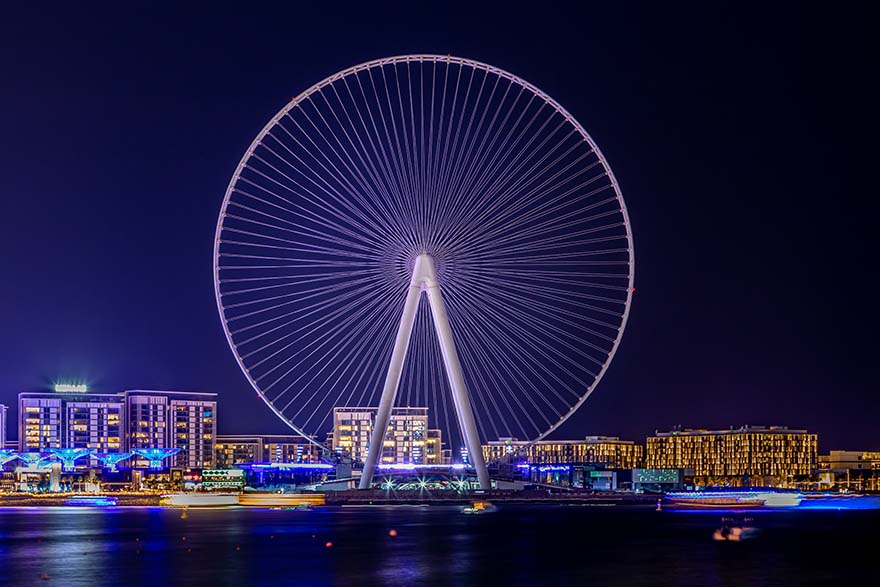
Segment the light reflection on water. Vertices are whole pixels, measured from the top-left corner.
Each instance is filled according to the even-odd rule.
[[[457,508],[317,508],[312,511],[268,510],[236,508],[205,510],[190,508],[187,519],[181,519],[179,510],[156,508],[77,508],[0,508],[0,585],[130,586],[189,585],[533,585],[556,584],[615,585],[696,584],[836,584],[863,579],[861,566],[834,562],[870,560],[868,550],[880,521],[880,511],[769,511],[753,518],[762,531],[756,540],[737,544],[714,542],[710,536],[724,514],[717,512],[656,512],[651,508],[500,507],[498,512],[475,516],[462,515]]]

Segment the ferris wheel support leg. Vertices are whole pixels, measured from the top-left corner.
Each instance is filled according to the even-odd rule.
[[[381,456],[389,420],[399,385],[418,306],[422,286],[414,280],[408,291],[385,382],[379,405],[371,434],[367,457],[359,484],[359,489],[369,489],[379,460]]]
[[[468,451],[468,458],[475,468],[481,489],[488,490],[492,487],[482,450],[481,444],[462,371],[451,330],[441,290],[435,279],[425,285],[434,321],[435,327],[440,344],[456,410],[458,414],[460,424]]]

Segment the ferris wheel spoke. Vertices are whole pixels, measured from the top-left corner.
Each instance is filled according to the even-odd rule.
[[[510,167],[522,160],[520,166],[533,157],[539,151],[530,149],[532,144],[553,118],[552,113],[537,130],[532,130],[533,124],[544,111],[543,103],[516,136],[513,142],[508,141],[531,105],[534,97],[529,102],[521,115],[513,124],[511,132],[507,135],[496,153],[479,175],[472,177],[473,183],[469,185],[461,186],[457,188],[463,194],[474,197],[473,206],[478,209],[492,201],[491,195],[513,177],[509,173]],[[562,122],[542,141],[541,146],[555,136],[556,132],[565,128]],[[520,141],[528,137],[527,142],[517,150]],[[514,156],[509,162],[505,163],[510,156]],[[564,142],[569,137],[565,137],[559,142]],[[569,136],[575,131],[570,131]]]
[[[350,156],[346,156],[348,162],[342,157],[323,132],[313,121],[302,105],[298,110],[318,134],[345,169],[345,173],[338,169],[327,154],[321,149],[315,141],[309,138],[315,152],[321,153],[325,160],[337,170],[338,177],[344,180],[359,206],[370,213],[370,221],[376,225],[383,226],[385,231],[396,234],[400,238],[405,238],[398,228],[387,221],[394,217],[389,214],[389,209],[380,207],[383,203],[390,200],[390,195],[382,183],[373,178],[372,183],[365,178]],[[315,104],[311,103],[331,135],[339,146],[344,149],[338,137]],[[287,116],[304,136],[310,136],[288,111]],[[371,196],[371,200],[363,197],[359,194],[361,190]],[[358,185],[353,185],[346,177],[352,178]],[[285,132],[291,134],[289,130],[282,126]],[[379,191],[383,192],[380,197]]]
[[[368,357],[374,353],[381,339],[378,335],[385,323],[376,320],[365,331],[362,337],[349,337],[345,343],[354,342],[346,351],[345,355],[339,357],[339,355],[347,346],[343,345],[333,356],[324,357],[322,370],[332,365],[336,367],[325,377],[322,388],[326,388],[326,395],[318,404],[318,408],[325,404],[329,406],[339,405],[338,403],[345,391],[345,385],[337,394],[334,401],[327,402],[340,383],[344,374],[354,365],[353,376],[366,362]],[[303,422],[303,427],[307,429],[312,419],[318,414],[318,410],[314,410]],[[311,404],[307,401],[302,403],[299,409],[291,417],[295,419]],[[321,374],[321,370],[313,376],[312,380],[303,385],[303,389],[308,389]],[[326,410],[324,415],[325,419],[333,410]],[[356,360],[359,355],[361,360]],[[318,428],[323,424],[319,423]]]
[[[314,189],[321,191],[332,199],[338,201],[346,199],[333,186],[319,175],[315,174],[320,181],[316,181],[310,177],[303,174],[303,179],[307,180],[315,187],[310,189],[289,175],[270,163],[259,154],[255,153],[251,156],[265,165],[296,187],[308,193],[313,197],[315,202],[320,202],[320,210],[335,210],[330,213],[342,222],[364,231],[365,235],[372,236],[375,243],[376,237],[382,238],[371,226],[371,222],[362,212],[352,205],[344,206],[346,213],[342,213],[337,209],[331,208],[324,198],[315,193]],[[288,190],[292,193],[297,192],[284,183],[261,172],[255,168],[248,165],[247,169],[259,174],[279,186]],[[297,167],[279,155],[265,143],[261,143],[260,147],[291,167],[293,171],[298,171]]]
[[[613,343],[617,339],[579,323],[588,322],[603,327],[616,334],[620,330],[618,326],[586,315],[575,313],[561,306],[553,306],[538,299],[528,299],[524,302],[523,297],[514,295],[500,288],[493,288],[493,294],[513,305],[518,305],[525,310],[532,306],[547,310],[549,315],[553,315],[555,320],[578,329],[597,338]],[[607,351],[584,340],[584,344],[603,352]]]
[[[364,305],[347,318],[339,321],[332,327],[322,330],[310,343],[302,344],[300,339],[296,339],[279,349],[272,355],[254,364],[254,368],[260,365],[270,358],[274,358],[276,354],[286,350],[294,344],[300,343],[296,352],[279,362],[272,368],[254,379],[258,382],[270,374],[283,367],[292,359],[300,356],[301,352],[306,350],[311,349],[306,355],[292,365],[284,373],[269,384],[265,386],[264,391],[268,392],[279,382],[285,378],[321,349],[341,335],[343,340],[351,338],[352,334],[364,328],[369,320],[358,320],[371,313],[375,315],[381,315],[383,310],[396,305],[395,300],[386,298],[384,307],[376,303]],[[302,377],[300,376],[291,383],[276,399],[288,391]],[[271,344],[273,344],[290,336],[286,335]],[[338,342],[331,349],[342,343]],[[316,361],[311,365],[318,365]]]
[[[387,106],[396,148],[398,165],[407,188],[406,194],[410,197],[405,198],[410,215],[411,221],[416,222],[417,213],[414,208],[416,202],[412,196],[415,192],[414,179],[414,171],[410,164],[408,142],[405,123],[402,113],[403,109],[402,100],[400,104],[401,118],[401,132],[399,132],[390,90],[388,86],[388,81],[385,67],[381,67],[380,71],[382,78],[382,87],[384,91],[385,102]],[[371,81],[376,91],[375,81],[371,75]],[[403,148],[401,144],[400,134],[403,134]],[[396,66],[392,65],[392,69],[396,72]],[[399,98],[399,85],[395,84],[398,91]]]
[[[448,180],[449,169],[453,162],[455,152],[459,137],[464,116],[472,85],[474,70],[471,71],[471,76],[468,81],[465,93],[457,120],[454,137],[452,131],[455,119],[463,68],[459,67],[457,73],[454,92],[446,129],[446,138],[444,144],[442,157],[440,158],[437,182],[437,193],[443,195],[443,202],[449,201]]]
[[[466,339],[467,351],[466,355],[475,361],[479,358],[482,363],[489,365],[495,377],[495,388],[507,389],[510,393],[498,392],[499,397],[506,406],[507,412],[513,419],[523,436],[530,437],[527,429],[519,418],[518,413],[524,413],[535,431],[542,428],[537,425],[523,405],[518,399],[518,394],[513,391],[514,387],[508,383],[509,377],[509,371],[506,377],[501,370],[495,367],[495,352],[484,352],[482,357],[479,349],[481,345],[471,344],[470,339]],[[485,324],[479,324],[468,315],[463,314],[453,318],[453,323],[458,325],[458,330],[468,332],[473,330],[479,334],[475,335],[481,343],[486,344],[485,338],[491,339],[498,332],[493,330],[493,335],[486,334],[481,328],[485,328]],[[491,389],[492,385],[483,376],[483,369],[477,369],[475,364],[469,366],[471,372],[475,372],[485,390]],[[484,412],[491,417],[493,413],[500,415],[502,412],[495,397],[486,391],[494,408],[494,412],[484,405]],[[505,426],[508,436],[519,436],[511,431],[509,426]],[[517,405],[518,410],[510,403],[509,394]],[[500,437],[495,426],[496,439]],[[474,343],[479,342],[475,338]],[[502,418],[502,423],[506,422]]]
[[[346,80],[342,80],[351,99],[374,155],[381,169],[386,182],[391,186],[389,193],[393,196],[392,200],[398,211],[397,216],[401,218],[405,217],[405,207],[402,200],[403,189],[401,184],[391,169],[391,162],[382,145],[383,143],[377,127],[359,76],[355,76],[364,103],[374,132],[371,133],[361,112],[356,99]],[[409,242],[415,242],[415,236],[412,232],[412,228],[408,227],[410,234],[408,238]],[[377,141],[372,140],[375,134]],[[378,140],[379,149],[375,146]],[[381,159],[379,153],[381,149]]]
[[[393,141],[389,130],[388,119],[386,119],[384,110],[375,79],[371,70],[366,70],[367,74],[380,117],[385,140],[390,154],[390,159],[402,189],[400,193],[404,210],[409,216],[409,220],[413,223],[415,219],[406,194],[411,193],[412,189],[409,183],[409,176],[402,161],[402,154],[396,128],[396,123],[393,116],[389,116],[394,136]],[[390,104],[390,98],[386,92],[386,97]],[[384,72],[384,67],[380,67],[380,71]]]
[[[460,216],[455,219],[459,221],[458,228],[451,237],[446,237],[446,241],[462,238],[463,234],[474,230],[491,217],[491,213],[508,203],[515,196],[522,202],[526,201],[526,196],[533,195],[528,192],[524,194],[513,189],[507,190],[500,198],[498,193],[506,182],[506,178],[501,178],[493,187],[484,190],[483,196],[476,196],[476,201],[471,205],[480,212],[471,216],[466,221]],[[534,163],[528,172],[522,173],[519,182],[528,182],[539,179],[541,174],[534,174],[534,169],[549,157],[571,137],[571,132],[565,138],[548,151],[538,162]],[[578,146],[575,142],[552,163],[555,165],[567,156]],[[468,192],[469,196],[474,194],[475,190],[481,189],[488,181],[481,181]],[[554,177],[559,176],[564,170],[555,172]],[[539,192],[541,188],[533,188],[533,191]]]
[[[528,315],[529,308],[518,305],[515,300],[508,299],[503,303],[490,296],[478,297],[481,292],[469,292],[466,288],[462,288],[462,293],[472,306],[481,308],[491,315],[497,315],[505,317],[511,322],[499,328],[514,327],[510,325],[524,323],[523,317],[524,313],[529,316],[529,321],[542,328],[541,335],[549,339],[561,348],[556,349],[546,344],[543,348],[554,353],[573,367],[588,374],[592,379],[598,375],[586,367],[574,358],[570,353],[575,354],[601,367],[603,363],[577,346],[583,342],[576,336],[539,314]],[[580,330],[581,326],[566,320],[560,320],[554,315],[554,320],[573,326]],[[608,353],[603,350],[603,355]]]
[[[266,325],[272,322],[293,316],[299,315],[300,317],[290,321],[280,324],[279,327],[286,327],[291,325],[306,315],[304,311],[318,307],[323,307],[325,303],[323,297],[319,303],[307,306],[300,307],[295,310],[278,315],[268,319],[229,331],[235,336],[240,334]],[[336,291],[333,289],[311,289],[296,299],[300,302],[322,296],[329,291]],[[239,315],[233,319],[241,319],[254,316],[259,313],[269,311],[275,311],[290,303],[276,304],[255,312],[251,312],[246,315]],[[249,343],[252,339],[248,339],[240,342],[241,346]],[[381,285],[377,280],[369,280],[374,284],[373,287]],[[262,332],[260,336],[267,334],[271,331]],[[366,281],[362,281],[359,283],[366,283]]]
[[[488,354],[488,350],[485,346],[475,344],[471,348],[475,360],[479,360],[480,364],[485,365],[495,378],[496,381],[512,381],[517,382],[510,372],[502,372],[500,365],[496,364]],[[509,395],[513,398],[514,402],[518,407],[518,413],[526,418],[535,430],[540,430],[542,427],[535,422],[532,411],[526,408],[520,400],[520,394],[510,393]],[[522,394],[533,408],[535,413],[549,425],[549,421],[541,410],[538,409],[534,399],[526,394]],[[478,331],[475,335],[477,339],[484,343],[486,342],[486,336]],[[498,358],[503,361],[503,358]]]
[[[355,79],[368,115],[373,130],[371,134],[362,116],[356,100],[348,85],[347,81],[343,79],[361,120],[364,124],[366,135],[378,160],[382,165],[387,180],[395,185],[392,192],[395,196],[397,204],[402,216],[406,215],[405,205],[403,201],[404,187],[396,166],[392,164],[392,159],[385,150],[382,138],[372,111],[369,107],[369,102],[359,75],[354,75]],[[415,236],[411,234],[411,242],[415,242]],[[372,140],[374,135],[377,141]],[[379,148],[375,147],[378,141]],[[381,159],[378,158],[381,151]]]
[[[587,375],[591,381],[598,375],[565,353],[557,350],[541,341],[537,335],[540,331],[532,331],[520,326],[518,322],[507,321],[493,331],[501,339],[502,339],[515,350],[517,344],[524,344],[534,351],[536,355],[528,359],[535,365],[544,370],[553,378],[559,381],[558,377],[553,371],[547,370],[545,365],[538,359],[538,355],[544,360],[548,361],[584,388],[589,386],[588,382],[554,357],[558,357],[577,370]],[[476,308],[480,303],[472,293],[464,293],[472,305]],[[539,334],[556,342],[566,342],[543,330]],[[486,321],[483,317],[474,313],[466,313],[473,320],[478,323]],[[508,310],[505,314],[509,318],[513,316],[516,312]],[[489,312],[496,312],[499,310],[484,306]],[[570,387],[565,386],[571,393],[578,395]],[[492,325],[482,325],[483,330]]]
[[[280,411],[284,412],[300,398],[303,393],[314,385],[319,383],[318,379],[330,366],[335,364],[336,368],[330,372],[330,377],[337,370],[350,363],[353,356],[361,347],[369,342],[373,337],[369,336],[370,323],[364,321],[354,328],[352,334],[359,334],[363,332],[366,336],[346,336],[339,340],[318,360],[312,363],[283,390],[275,399],[278,400],[297,384],[300,389],[287,402]],[[303,383],[299,382],[314,370],[316,369],[310,379]],[[309,403],[303,403],[299,411],[306,407]],[[372,328],[376,328],[378,322],[372,322]],[[292,417],[296,418],[300,412],[298,412]]]
[[[507,189],[502,191],[505,181],[500,182],[486,191],[487,197],[493,198],[488,204],[479,208],[480,212],[467,223],[461,226],[472,229],[491,219],[490,226],[499,225],[498,211],[507,207],[503,214],[504,219],[513,223],[523,224],[524,209],[528,202],[539,201],[575,178],[564,175],[572,167],[590,156],[591,152],[584,153],[572,162],[556,172],[539,184],[528,190],[524,189],[533,182],[541,178],[542,174],[535,173],[535,169],[568,140],[570,134],[551,149],[527,171],[520,174],[521,179]],[[550,165],[551,169],[559,164],[579,146],[574,142],[567,150],[562,152]],[[584,166],[573,176],[576,177],[591,170],[591,166]],[[509,204],[515,198],[517,203]],[[489,238],[485,232],[483,238]],[[481,201],[487,201],[485,196]]]
[[[382,219],[359,193],[361,188],[354,186],[348,178],[354,174],[342,172],[325,152],[312,140],[313,147],[311,150],[301,143],[284,125],[279,123],[278,127],[282,129],[288,137],[321,168],[322,173],[314,172],[315,176],[320,179],[320,183],[315,181],[308,175],[302,172],[302,167],[305,163],[303,159],[297,156],[289,146],[277,136],[270,132],[266,136],[272,139],[287,152],[295,157],[302,165],[289,165],[292,169],[305,179],[311,181],[316,187],[337,200],[345,199],[344,192],[352,199],[351,205],[346,206],[347,211],[364,226],[381,226],[385,224]],[[260,145],[281,161],[288,163],[287,158],[282,156],[264,142]],[[296,182],[290,175],[273,166],[273,170],[292,182]],[[342,192],[337,189],[328,179],[341,186]],[[297,122],[288,113],[287,118],[299,126]],[[315,155],[320,154],[320,158]]]
[[[349,126],[357,139],[359,147],[355,146],[344,124],[330,104],[329,100],[326,95],[322,94],[325,104],[330,110],[350,144],[360,163],[370,176],[375,186],[382,192],[383,196],[377,204],[382,206],[389,205],[389,220],[399,218],[399,209],[395,207],[397,203],[394,193],[397,188],[390,182],[384,169],[378,169],[375,160],[369,156],[369,152],[358,128],[349,114],[347,109],[342,108]],[[340,95],[334,86],[333,94],[339,104],[344,104]],[[408,241],[412,237],[405,234],[400,226],[401,240]],[[360,121],[367,132],[363,119],[358,111]],[[368,140],[373,146],[373,151],[375,154],[375,148],[368,134]],[[354,99],[349,90],[349,95]]]
[[[474,369],[470,363],[470,358],[475,351],[469,347],[466,339],[461,339],[463,354],[463,364],[466,365],[467,372],[474,374],[469,383],[468,387],[475,392],[470,398],[474,408],[479,408],[478,401],[482,406],[483,410],[475,412],[485,414],[497,436],[498,428],[495,422],[495,414],[499,413],[499,409],[496,401],[489,391],[489,387],[479,371]],[[477,422],[480,428],[480,432],[483,438],[488,438],[486,430],[481,418],[477,418]],[[489,402],[493,404],[494,410],[490,409],[486,401],[486,396],[489,396]],[[451,324],[455,325],[457,321],[454,317],[450,317]]]
[[[229,232],[245,236],[250,236],[258,239],[294,245],[296,247],[284,247],[279,244],[279,248],[283,248],[294,251],[337,256],[341,256],[374,262],[380,259],[379,255],[357,251],[327,247],[306,242],[292,240],[239,229],[231,227],[226,227],[223,232],[225,233]],[[241,246],[263,246],[259,244],[242,241],[238,241],[234,243]],[[233,242],[226,239],[221,239],[221,243]]]
[[[485,159],[492,154],[496,141],[503,136],[508,139],[510,134],[506,134],[504,130],[515,110],[517,105],[524,94],[524,89],[520,88],[509,107],[504,106],[508,95],[514,84],[510,81],[491,119],[486,133],[477,149],[469,172],[465,176],[467,180],[477,181],[484,170]],[[474,190],[466,188],[466,184],[457,186],[456,193],[471,195]],[[502,112],[506,112],[497,127],[498,118]],[[456,203],[467,201],[468,200],[456,200]]]
[[[544,204],[515,218],[511,217],[507,226],[498,226],[497,218],[493,223],[494,227],[481,235],[481,240],[484,244],[494,241],[502,244],[514,239],[521,240],[538,237],[549,232],[559,233],[562,229],[588,225],[597,219],[592,217],[578,217],[571,212],[562,212],[567,208],[577,205],[579,214],[618,203],[616,196],[603,199],[587,204],[586,201],[601,193],[610,189],[610,185],[605,185],[584,193],[577,195],[579,191],[595,182],[600,177],[595,177],[558,194]],[[583,232],[561,235],[573,237],[595,232],[607,226],[586,228]],[[551,190],[529,195],[543,200],[557,189],[555,185]],[[619,209],[613,211],[619,214]],[[539,239],[535,242],[543,242]]]
[[[447,200],[452,206],[460,193],[454,188],[467,159],[463,158],[466,149],[470,150],[473,144],[470,138],[474,120],[479,109],[480,101],[488,75],[484,74],[480,83],[474,103],[470,108],[470,113],[465,130],[464,137],[459,140],[462,125],[464,121],[477,69],[472,69],[462,105],[460,117],[453,140],[453,150],[449,157],[449,162],[444,173],[441,193],[447,194]]]
[[[245,218],[239,217],[239,220],[247,221],[295,234],[342,244],[356,248],[370,250],[371,247],[375,247],[375,240],[359,235],[340,225],[324,220],[322,223],[320,217],[309,218],[290,210],[272,203],[246,190],[236,187],[234,193],[248,198],[253,201],[265,204],[289,214],[302,217],[311,222],[313,226],[303,225],[257,209],[252,206],[247,206],[233,199],[228,204],[261,216],[271,218],[298,229],[297,231],[258,222]],[[287,200],[265,186],[252,182],[245,177],[240,180],[253,186],[265,193],[283,201]],[[319,232],[315,229],[315,225],[334,229],[335,233],[331,235],[326,234],[322,237],[317,236]],[[340,238],[339,234],[355,239],[347,240]]]
[[[299,342],[300,346],[296,350],[295,354],[309,347],[311,343],[303,343],[302,339],[307,339],[320,329],[329,326],[341,325],[346,326],[350,324],[355,320],[366,315],[370,308],[364,308],[359,298],[339,306],[339,300],[327,306],[338,306],[329,316],[319,315],[317,319],[309,321],[286,333],[242,355],[245,359],[261,354],[268,349],[288,339],[293,338],[293,342]],[[282,323],[271,329],[238,342],[239,346],[243,347],[280,329],[287,329],[304,319],[317,314],[314,310],[310,312],[299,312],[299,316]],[[253,367],[258,367],[267,360],[275,357],[277,353],[274,353],[255,363]],[[322,333],[330,336],[336,332],[328,330]],[[291,345],[286,345],[278,350],[287,350]],[[348,312],[353,313],[345,317]]]

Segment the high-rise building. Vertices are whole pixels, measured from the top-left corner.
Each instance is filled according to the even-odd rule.
[[[127,449],[142,448],[177,448],[181,449],[172,459],[171,466],[181,468],[213,468],[215,461],[216,427],[217,408],[216,393],[142,390],[129,390],[124,392],[129,425],[126,435]]]
[[[428,408],[418,407],[398,407],[392,409],[380,459],[384,464],[442,464],[442,438],[440,430],[428,429]],[[366,459],[368,447],[375,417],[378,409],[374,407],[335,407],[333,415],[333,432],[330,438],[333,451],[349,453],[354,461],[363,463]]]
[[[216,452],[216,467],[221,468],[229,468],[236,464],[243,463],[321,463],[321,451],[319,447],[301,436],[291,435],[221,435],[217,437]]]
[[[643,446],[634,442],[613,437],[597,436],[588,436],[581,440],[545,440],[533,442],[521,441],[514,438],[504,438],[490,442],[482,447],[486,462],[493,463],[523,460],[531,464],[540,465],[565,464],[575,465],[582,464],[601,464],[610,469],[631,469],[641,466],[643,454]]]
[[[678,430],[667,432],[657,432],[655,436],[647,439],[645,467],[651,469],[694,469],[694,483],[700,485],[770,485],[779,486],[790,485],[815,473],[817,468],[817,435],[803,430],[795,430],[784,427],[746,427],[726,430]]]

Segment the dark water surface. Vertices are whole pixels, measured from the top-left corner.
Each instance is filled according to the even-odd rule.
[[[749,513],[761,532],[755,539],[739,543],[712,541],[712,533],[720,524],[723,512],[657,512],[647,508],[599,507],[502,507],[497,512],[475,516],[462,514],[457,507],[319,508],[309,512],[234,508],[190,511],[184,520],[178,510],[155,508],[0,508],[0,585],[129,586],[214,585],[345,585],[813,585],[880,584],[876,538],[880,533],[880,511],[822,510]]]

